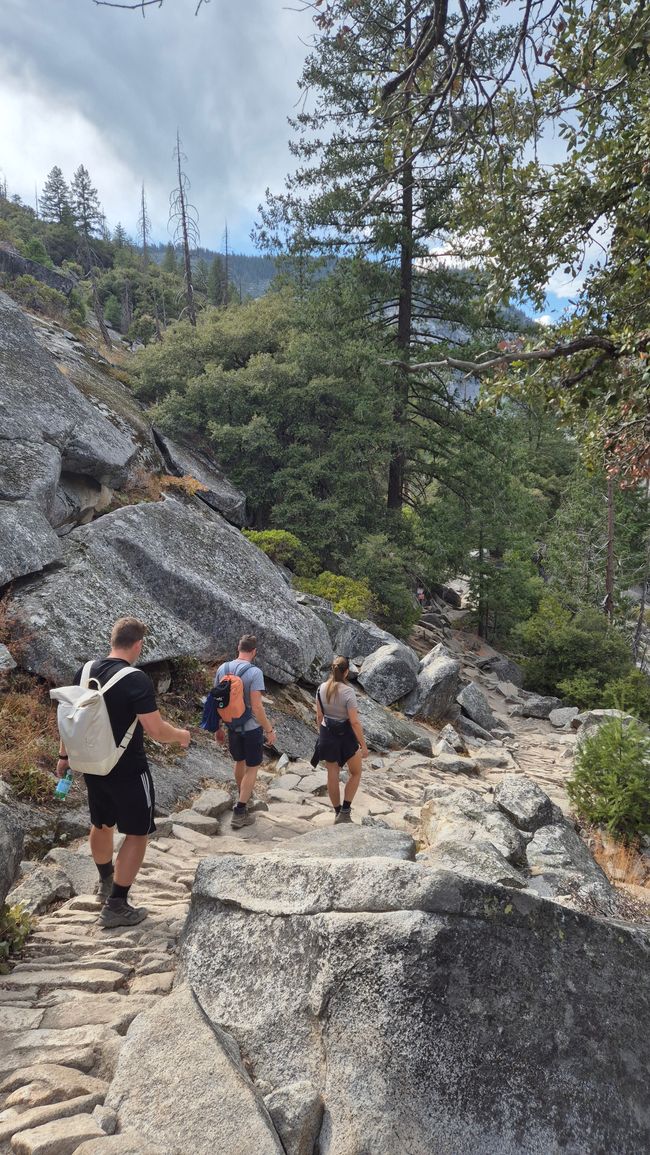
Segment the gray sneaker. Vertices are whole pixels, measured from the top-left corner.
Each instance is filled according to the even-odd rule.
[[[99,880],[94,890],[94,894],[102,905],[107,901],[111,894],[114,878],[113,872],[106,878]]]
[[[336,816],[335,819],[335,824],[353,823],[352,822],[351,808],[342,809],[342,808]]]
[[[99,917],[100,924],[105,928],[113,928],[121,926],[135,926],[148,916],[147,908],[136,908],[132,906],[124,899],[109,899],[102,908]]]
[[[247,810],[248,809],[242,810],[233,809],[231,824],[231,829],[238,829],[253,824],[255,821],[255,815]]]

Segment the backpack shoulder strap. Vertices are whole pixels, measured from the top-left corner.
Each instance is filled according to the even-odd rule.
[[[128,666],[120,670],[113,675],[105,685],[101,689],[102,694],[104,694],[130,673],[137,672],[137,668],[132,666]]]
[[[244,660],[237,659],[228,665],[238,665],[239,668],[235,671],[235,676],[240,676],[252,668],[252,663]]]
[[[81,688],[85,689],[89,689],[90,673],[95,660],[91,660],[86,662],[82,670],[80,681]]]

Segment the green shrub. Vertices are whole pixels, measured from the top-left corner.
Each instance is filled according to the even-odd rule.
[[[407,636],[419,616],[420,611],[415,601],[406,559],[403,553],[386,534],[376,534],[365,537],[355,550],[348,568],[353,577],[367,583],[377,602],[379,619],[382,624],[400,636]]]
[[[293,533],[283,530],[267,530],[261,531],[245,530],[244,535],[255,545],[270,557],[273,562],[285,566],[301,577],[314,577],[318,572],[318,561],[315,555]]]
[[[545,595],[536,613],[512,632],[524,665],[527,685],[541,693],[554,694],[560,690],[560,684],[579,674],[586,674],[601,690],[608,681],[627,675],[632,665],[627,642],[608,622],[604,614],[591,609],[583,609],[574,614],[553,595]]]
[[[71,320],[80,325],[84,325],[86,318],[86,306],[82,296],[78,289],[73,289],[68,296],[68,307]]]
[[[625,724],[621,718],[614,717],[604,722],[595,734],[586,738],[578,752],[573,775],[567,784],[567,792],[580,817],[588,823],[603,826],[613,835],[631,841],[642,835],[650,834],[650,736],[646,728],[634,720]]]
[[[602,693],[602,705],[607,708],[617,708],[635,716],[642,721],[650,724],[650,678],[640,670],[634,668],[624,677],[608,682]]]
[[[10,282],[9,290],[14,298],[28,309],[56,318],[64,317],[67,312],[67,301],[64,294],[42,283],[33,277],[26,275],[15,278]]]
[[[314,579],[300,578],[295,581],[295,588],[331,601],[335,612],[346,612],[349,616],[362,620],[377,612],[377,603],[366,581],[358,580],[324,571]]]
[[[122,315],[122,310],[120,302],[114,294],[109,294],[104,303],[103,307],[104,317],[107,324],[117,331],[121,331]]]
[[[42,242],[38,237],[31,237],[23,247],[23,256],[46,267],[53,268],[53,263]]]
[[[590,674],[580,673],[558,683],[558,689],[563,699],[570,705],[577,706],[582,710],[601,708],[603,704],[603,691],[597,680]]]
[[[32,928],[32,919],[19,905],[9,906],[0,906],[0,975],[9,973],[8,961],[11,955],[21,950]]]
[[[38,804],[46,804],[52,802],[57,781],[48,773],[37,765],[25,763],[16,766],[7,774],[8,780],[16,797]]]

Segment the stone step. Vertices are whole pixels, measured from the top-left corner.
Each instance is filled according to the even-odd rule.
[[[63,1120],[76,1115],[85,1114],[90,1118],[90,1113],[95,1107],[103,1102],[105,1096],[104,1092],[80,1096],[64,1101],[59,1101],[48,1105],[31,1108],[10,1118],[3,1122],[0,1115],[0,1143],[12,1138],[12,1147],[16,1152],[21,1149],[13,1137],[34,1128],[38,1128],[55,1120]]]
[[[57,1004],[42,1009],[41,1028],[59,1031],[77,1027],[107,1025],[114,1031],[122,1035],[136,1016],[151,1005],[153,1000],[144,995],[126,993],[119,993],[61,1000]]]
[[[117,990],[124,985],[124,975],[113,969],[94,968],[78,970],[55,968],[36,970],[27,970],[6,976],[0,976],[0,990],[15,990],[21,988],[39,989],[46,988],[75,988],[96,992]]]
[[[94,1120],[90,1114],[78,1114],[68,1118],[61,1119],[21,1132],[12,1142],[12,1149],[16,1155],[73,1155],[79,1145],[92,1139],[105,1137],[104,1133]]]
[[[44,1009],[19,1006],[4,1006],[0,1004],[0,1033],[30,1030],[39,1026],[45,1013]]]
[[[42,970],[61,970],[61,960],[52,955],[51,961],[43,958],[33,962],[21,962],[14,968],[13,975]],[[129,975],[134,968],[129,964],[109,957],[103,957],[101,969],[113,971],[123,975]],[[92,959],[85,960],[77,957],[70,964],[70,970],[97,970],[97,961]]]
[[[95,1047],[89,1046],[82,1048],[63,1045],[55,1048],[51,1047],[46,1055],[41,1047],[36,1046],[9,1052],[3,1049],[0,1053],[0,1077],[8,1074],[45,1061],[71,1067],[87,1072],[94,1067],[96,1060]]]

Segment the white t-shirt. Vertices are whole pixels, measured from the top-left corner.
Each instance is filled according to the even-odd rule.
[[[346,720],[349,715],[349,710],[357,708],[357,701],[354,689],[348,683],[337,683],[329,701],[326,694],[327,682],[324,682],[318,687],[324,715],[338,721]]]

